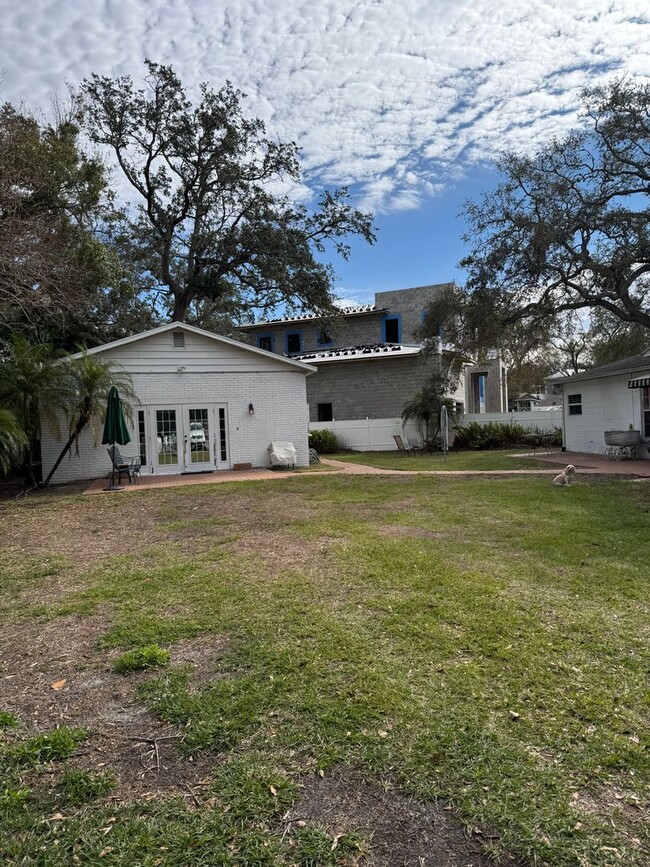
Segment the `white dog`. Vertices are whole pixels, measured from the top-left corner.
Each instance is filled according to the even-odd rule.
[[[560,486],[570,486],[572,477],[576,474],[576,470],[574,465],[567,465],[564,471],[558,475],[553,479],[553,484]]]

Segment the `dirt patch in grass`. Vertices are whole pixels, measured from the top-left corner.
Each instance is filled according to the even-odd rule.
[[[357,832],[367,841],[370,851],[361,863],[374,867],[486,867],[494,863],[485,854],[483,843],[477,838],[465,834],[460,823],[451,812],[438,805],[421,803],[400,793],[391,782],[365,779],[358,771],[338,768],[322,778],[315,776],[303,780],[301,796],[285,818],[288,824],[303,822],[319,825],[332,835]],[[504,863],[516,863],[512,860]]]
[[[617,812],[634,821],[635,825],[639,825],[639,818],[646,827],[650,826],[650,804],[643,802],[638,798],[612,785],[603,785],[594,790],[575,792],[573,796],[573,802],[575,809],[583,813],[611,818],[613,812]]]
[[[191,683],[201,685],[221,676],[217,669],[217,663],[230,644],[226,637],[209,635],[199,637],[195,639],[184,639],[177,642],[171,648],[172,661],[176,664],[189,666],[191,674]]]
[[[154,498],[145,491],[124,497],[90,496],[73,500],[42,493],[33,500],[3,503],[0,507],[0,553],[4,567],[12,574],[28,573],[31,564],[37,573],[44,560],[54,558],[56,563],[38,589],[38,603],[53,604],[86,587],[89,568],[95,569],[115,556],[126,555],[149,566],[151,559],[150,545],[170,544],[181,554],[208,556],[219,547],[251,553],[266,561],[269,576],[314,560],[305,556],[306,541],[291,531],[291,523],[313,519],[319,510],[305,503],[301,497],[291,492],[276,492],[265,498],[251,501],[251,496],[222,492],[219,485],[210,491],[191,489],[157,492]],[[29,587],[18,594],[17,601],[29,607],[33,602],[33,588]],[[282,516],[280,528],[278,515]]]
[[[112,771],[119,782],[111,797],[122,800],[138,797],[154,797],[161,794],[182,794],[191,803],[198,803],[200,790],[217,759],[207,754],[189,757],[177,750],[183,734],[151,714],[138,698],[138,686],[151,675],[143,671],[126,676],[113,671],[112,664],[119,651],[97,651],[96,644],[110,626],[110,619],[104,614],[90,617],[61,617],[44,624],[32,624],[22,629],[20,639],[6,629],[0,638],[0,678],[2,685],[2,710],[16,714],[21,726],[13,735],[27,737],[62,725],[85,728],[90,734],[69,762],[74,766],[90,770]],[[197,680],[209,681],[216,660],[228,643],[224,637],[203,637],[193,641],[181,641],[170,649],[172,663],[189,665]]]

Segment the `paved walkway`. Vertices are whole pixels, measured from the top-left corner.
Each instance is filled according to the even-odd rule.
[[[239,471],[226,470],[222,471],[202,473],[192,473],[173,475],[142,475],[139,483],[132,484],[124,483],[119,490],[128,491],[135,491],[147,489],[175,487],[191,485],[265,480],[292,477],[297,474],[291,471],[272,471],[264,468]],[[107,486],[110,482],[110,477],[93,480],[83,492],[85,494],[101,493],[107,490]]]
[[[606,459],[604,455],[574,452],[554,452],[548,455],[540,453],[533,455],[528,453],[512,455],[515,457],[532,457],[538,460],[558,466],[565,466],[572,463],[580,473],[584,473],[633,476],[644,478],[650,477],[650,460],[633,460],[611,461]]]
[[[496,476],[529,475],[556,475],[559,467],[574,464],[579,473],[633,476],[650,479],[650,460],[620,461],[607,461],[604,456],[581,453],[556,452],[551,454],[515,454],[511,457],[534,458],[547,465],[541,468],[489,470],[440,470],[384,469],[356,463],[321,458],[322,465],[328,468],[328,474],[363,475],[401,475],[408,474],[432,476],[461,476],[484,475]],[[175,487],[200,484],[213,484],[229,482],[261,481],[282,478],[313,477],[312,473],[297,473],[289,471],[272,471],[265,468],[240,471],[222,471],[207,473],[155,476],[143,475],[139,484],[125,485],[120,489],[126,492],[147,489]],[[92,481],[82,493],[93,494],[106,491],[109,480],[104,478]]]
[[[549,454],[540,454],[522,453],[510,455],[514,458],[532,458],[550,466],[537,468],[489,470],[417,470],[409,469],[399,470],[385,469],[322,458],[320,462],[347,474],[368,475],[373,474],[402,474],[463,476],[472,475],[556,475],[560,468],[572,463],[580,473],[650,477],[650,460],[620,461],[608,461],[604,456],[569,452],[556,452]]]

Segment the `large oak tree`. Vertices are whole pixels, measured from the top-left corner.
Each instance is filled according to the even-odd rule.
[[[468,272],[464,287],[452,297],[444,298],[431,312],[429,331],[435,334],[443,321],[466,348],[497,347],[504,330],[518,321],[542,330],[564,311],[601,311],[621,321],[650,329],[650,86],[625,79],[583,92],[583,127],[562,140],[554,140],[531,158],[508,152],[497,162],[504,180],[479,201],[468,203],[465,211],[469,228],[465,239],[472,252],[459,264]]]
[[[223,313],[243,318],[253,308],[269,311],[283,303],[290,308],[325,312],[331,308],[332,269],[315,258],[331,242],[337,253],[347,258],[350,250],[344,238],[355,234],[373,242],[371,216],[350,207],[346,190],[324,192],[314,212],[278,192],[282,184],[295,185],[300,179],[297,147],[267,138],[263,121],[246,117],[242,111],[243,94],[227,83],[216,92],[203,83],[199,101],[193,106],[173,68],[147,61],[146,87],[137,89],[129,76],[115,79],[94,75],[81,85],[80,105],[90,139],[111,149],[127,182],[136,193],[136,203],[116,240],[140,271],[151,278],[150,291],[157,293],[172,319],[199,323]]]
[[[69,317],[77,314],[100,287],[110,285],[119,271],[119,262],[102,243],[95,232],[97,220],[104,203],[106,184],[103,166],[99,160],[85,156],[78,144],[79,129],[70,118],[62,115],[52,125],[43,124],[29,114],[4,103],[0,108],[0,310],[2,337],[14,332],[35,334],[42,338],[41,330],[65,332]]]

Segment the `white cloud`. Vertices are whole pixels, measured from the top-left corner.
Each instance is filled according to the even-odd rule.
[[[646,77],[650,68],[650,18],[645,0],[502,0],[498,5],[490,0],[297,0],[230,0],[36,0],[20,5],[2,0],[4,78],[0,86],[2,98],[46,109],[52,92],[93,73],[142,77],[144,56],[173,65],[193,95],[203,79],[218,87],[227,77],[249,95],[248,110],[266,120],[270,134],[298,141],[302,148],[306,182],[312,187],[357,184],[364,205],[386,211],[417,207],[424,198],[435,194],[468,163],[487,160],[504,147],[530,151],[576,123],[579,90],[623,72]]]

